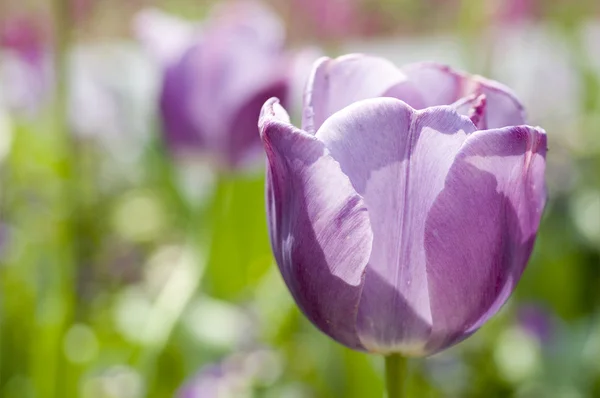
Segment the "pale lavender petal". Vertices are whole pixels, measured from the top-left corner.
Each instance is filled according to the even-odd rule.
[[[455,102],[461,98],[473,93],[476,89],[476,83],[464,75],[457,72],[445,65],[429,62],[411,64],[402,68],[403,72],[407,75],[407,79],[418,89],[423,99],[424,107],[428,107],[442,105],[449,105]]]
[[[468,117],[479,130],[487,130],[487,122],[485,116],[487,100],[484,94],[478,95],[474,94],[467,97],[465,97],[452,104],[452,107],[460,114]]]
[[[485,111],[480,122],[488,128],[497,128],[525,124],[526,116],[522,105],[510,89],[500,83],[474,75],[469,75],[440,64],[427,62],[408,65],[401,70],[407,75],[407,80],[389,89],[386,95],[401,99],[417,109],[441,105],[450,105],[465,97],[485,95],[486,99]]]
[[[303,97],[315,63],[323,57],[323,51],[317,47],[307,47],[297,51],[292,55],[291,66],[290,100],[289,102],[288,109],[292,109],[292,113],[296,114],[301,114],[303,111]]]
[[[546,199],[544,178],[546,145],[546,134],[540,129],[522,126],[493,130],[481,131],[469,136],[446,177],[444,189],[439,195],[427,217],[425,233],[425,243],[429,292],[433,322],[433,333],[427,351],[434,352],[457,342],[474,332],[502,306],[520,278],[531,252]]]
[[[514,93],[507,87],[495,81],[489,80],[479,76],[475,76],[476,81],[480,84],[480,88],[478,92],[485,95],[486,99],[486,122],[487,128],[491,129],[511,126],[526,125],[526,113],[523,106]]]
[[[424,221],[437,195],[444,189],[444,181],[456,154],[466,138],[476,128],[469,119],[459,115],[450,107],[437,107],[417,112],[401,101],[391,98],[378,98],[358,102],[333,115],[324,123],[316,134],[317,138],[324,142],[332,157],[340,163],[343,172],[349,177],[356,192],[364,198],[373,232],[373,245],[357,319],[357,329],[363,345],[371,351],[386,353],[397,351],[417,355],[422,351],[429,338],[432,321],[427,282],[424,230]]]
[[[342,172],[338,163],[329,156],[323,143],[314,137],[290,125],[288,116],[275,99],[270,99],[262,109],[259,125],[268,160],[267,175],[267,208],[269,217],[271,241],[275,257],[285,281],[300,308],[309,319],[325,333],[349,347],[359,349],[363,348],[356,334],[355,325],[356,312],[364,278],[364,272],[371,252],[372,236],[367,212],[363,201],[353,188],[347,176]]]
[[[326,119],[336,112],[357,101],[370,98],[382,97],[387,90],[406,79],[403,73],[390,62],[384,59],[360,54],[351,54],[334,59],[326,58],[321,58],[316,64],[309,79],[306,89],[304,101],[304,111],[302,121],[302,129],[310,133],[317,131]]]

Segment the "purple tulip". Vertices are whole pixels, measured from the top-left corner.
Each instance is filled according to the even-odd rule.
[[[201,153],[213,158],[220,167],[233,169],[243,167],[255,160],[261,153],[256,124],[262,104],[270,97],[275,96],[287,100],[289,59],[283,51],[284,31],[280,22],[273,14],[258,3],[238,1],[218,10],[177,59],[166,66],[160,101],[160,108],[167,145],[175,152]],[[179,36],[187,38],[185,32]]]
[[[546,198],[544,178],[546,146],[544,130],[524,125],[523,109],[517,100],[500,84],[433,64],[415,65],[399,70],[383,59],[352,54],[334,60],[323,58],[316,64],[307,88],[302,130],[292,126],[283,107],[273,98],[263,106],[259,126],[267,158],[267,208],[271,242],[275,257],[285,281],[301,310],[321,331],[350,348],[385,354],[396,353],[415,356],[433,354],[468,337],[500,309],[515,287],[530,256]]]

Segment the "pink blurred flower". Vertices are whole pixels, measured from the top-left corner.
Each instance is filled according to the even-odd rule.
[[[539,0],[504,0],[500,1],[494,1],[492,2],[494,9],[493,16],[496,21],[502,24],[509,24],[518,23],[535,19],[539,17],[541,13],[542,5]]]
[[[48,27],[45,20],[30,16],[14,16],[3,21],[0,25],[0,85],[2,89],[2,98],[7,108],[13,111],[20,111],[32,113],[36,112],[47,99],[51,86],[51,53],[49,49],[50,45],[48,38]]]

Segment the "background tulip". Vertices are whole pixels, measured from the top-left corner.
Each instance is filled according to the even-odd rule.
[[[260,143],[257,132],[256,123],[262,104],[272,95],[287,100],[288,84],[288,60],[283,51],[284,32],[280,22],[271,12],[258,3],[238,1],[217,9],[191,42],[183,29],[174,29],[176,35],[189,43],[178,58],[166,66],[160,100],[160,110],[167,144],[175,152],[201,153],[211,158],[221,167],[227,169],[242,167],[255,160],[260,153]],[[141,30],[148,32],[154,28],[150,23]],[[166,38],[160,38],[162,44]]]
[[[544,178],[546,143],[545,131],[535,127],[507,125],[511,121],[521,122],[522,109],[516,100],[497,83],[453,72],[448,68],[425,64],[399,71],[383,60],[358,55],[318,62],[307,89],[303,131],[292,126],[283,108],[273,98],[264,105],[259,124],[268,159],[267,206],[273,252],[287,285],[304,314],[325,333],[349,347],[384,354],[427,355],[451,346],[473,333],[501,307],[515,287],[531,253],[546,197]],[[462,96],[481,92],[481,99],[466,112],[462,105],[432,106],[460,100]],[[419,112],[396,98],[372,98],[390,91],[409,102],[426,107]],[[491,130],[482,130],[475,124],[489,126]],[[460,115],[457,110],[467,113],[471,118]]]

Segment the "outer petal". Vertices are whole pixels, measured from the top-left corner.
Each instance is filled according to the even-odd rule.
[[[338,163],[329,156],[322,142],[310,135],[291,126],[287,115],[274,99],[270,99],[262,109],[259,125],[268,160],[267,191],[267,206],[272,247],[283,277],[297,303],[306,316],[325,333],[343,344],[356,349],[363,348],[355,332],[355,318],[366,266],[371,251],[372,235],[367,212],[362,198],[356,193],[347,177],[342,172]]]
[[[302,129],[312,134],[318,130],[325,120],[334,113],[357,101],[370,98],[380,97],[391,87],[407,79],[402,72],[390,62],[382,58],[368,56],[360,54],[352,54],[333,59],[323,57],[316,63],[307,84],[304,100],[304,109],[302,123]]]
[[[433,323],[433,335],[427,349],[432,353],[457,342],[474,332],[500,308],[513,290],[523,271],[531,252],[546,199],[544,178],[546,145],[546,134],[540,129],[523,126],[477,132],[469,137],[457,157],[446,179],[444,189],[439,195],[427,217],[425,236],[428,281]]]
[[[417,112],[399,100],[391,98],[377,98],[356,103],[335,114],[322,125],[315,136],[325,143],[333,158],[339,162],[343,171],[350,179],[355,190],[364,198],[373,230],[373,246],[358,312],[357,329],[363,345],[369,350],[383,353],[396,352],[417,355],[421,353],[430,336],[432,322],[427,281],[424,232],[425,220],[435,199],[444,187],[444,181],[456,154],[466,138],[476,128],[469,119],[459,115],[451,107],[439,107]]]
[[[479,84],[479,91],[476,93],[483,93],[486,97],[486,110],[485,115],[487,128],[491,129],[511,126],[526,125],[526,113],[523,106],[512,91],[507,87],[497,82],[477,76],[474,76],[475,81]]]
[[[494,81],[456,71],[447,66],[435,63],[418,63],[405,66],[402,70],[407,76],[408,81],[391,88],[386,94],[400,99],[418,108],[423,108],[441,105],[449,105],[465,97],[472,95],[477,97],[481,94],[485,95],[487,103],[484,115],[483,122],[488,128],[497,128],[524,124],[526,119],[524,109],[522,105],[510,89],[503,85]],[[420,101],[415,100],[415,90],[419,93]]]

